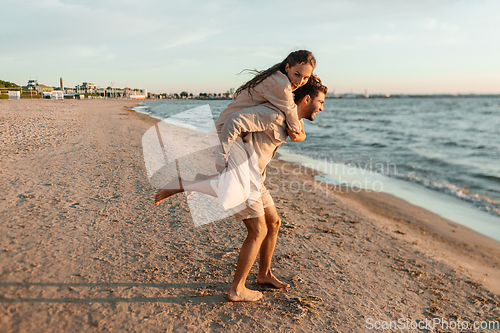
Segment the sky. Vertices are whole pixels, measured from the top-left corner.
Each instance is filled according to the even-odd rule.
[[[316,73],[333,93],[363,93],[366,89],[370,94],[485,93],[500,93],[500,1],[474,0],[467,1],[443,0],[380,0],[240,1],[171,1],[41,0],[20,2],[0,0],[0,79],[25,85],[30,78],[37,78],[39,83],[57,87],[62,76],[66,86],[72,87],[83,82],[91,82],[100,86],[143,88],[156,93],[193,92],[220,93],[239,86],[251,78],[251,74],[237,74],[246,69],[265,69],[283,60],[292,50],[305,49],[312,51],[317,59]]]

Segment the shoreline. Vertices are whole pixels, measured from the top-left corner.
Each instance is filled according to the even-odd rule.
[[[419,184],[393,178],[386,175],[342,164],[317,160],[285,151],[278,159],[296,163],[320,172],[316,180],[329,184],[336,185],[340,184],[352,188],[352,192],[363,189],[369,192],[384,193],[390,195],[435,214],[442,218],[466,227],[489,238],[500,241],[500,218],[480,210],[468,202],[447,194],[423,187]]]
[[[78,101],[22,101],[0,103],[0,117],[6,129],[1,135],[3,147],[1,151],[2,179],[0,251],[0,321],[6,332],[38,330],[67,331],[85,330],[156,331],[217,331],[364,332],[367,318],[382,320],[444,318],[448,320],[498,320],[500,299],[498,290],[499,244],[469,230],[389,195],[368,193],[344,193],[331,186],[316,186],[313,170],[302,167],[303,173],[294,173],[295,165],[274,159],[268,173],[268,186],[283,221],[273,262],[275,275],[293,285],[287,291],[271,289],[255,284],[256,266],[252,269],[246,286],[264,292],[264,300],[249,304],[228,302],[226,297],[236,265],[238,251],[245,236],[244,227],[229,218],[195,228],[185,196],[176,194],[155,208],[153,201],[155,190],[149,185],[143,161],[141,137],[158,120],[131,110],[136,102],[100,100]],[[309,184],[317,192],[284,190],[282,184]]]

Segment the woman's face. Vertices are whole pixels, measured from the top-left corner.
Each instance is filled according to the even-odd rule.
[[[298,88],[302,86],[307,82],[313,71],[313,67],[309,64],[297,64],[291,67],[287,62],[285,69],[288,77],[291,83],[292,91],[294,91]]]

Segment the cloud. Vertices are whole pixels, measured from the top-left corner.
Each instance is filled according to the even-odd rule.
[[[441,29],[446,32],[451,33],[455,33],[459,31],[461,26],[455,25],[444,23],[443,22],[440,26]]]
[[[160,49],[166,49],[173,48],[178,46],[190,44],[194,43],[199,42],[222,32],[222,30],[215,29],[217,30],[206,31],[188,32],[172,33],[166,38],[171,40]],[[176,36],[172,38],[172,35],[176,35]]]
[[[438,28],[438,23],[435,19],[431,18],[429,18],[420,24],[420,26],[427,30],[434,30],[437,26]]]
[[[462,31],[461,27],[459,25],[446,22],[441,22],[433,18],[428,18],[423,21],[419,22],[417,25],[427,31],[428,31],[428,35],[425,35],[425,39],[433,44],[446,44],[450,45],[455,44],[462,44],[467,40],[468,34]]]
[[[402,36],[401,34],[393,34],[385,35],[377,34],[373,34],[367,38],[370,42],[375,43],[381,42],[386,43],[391,43],[400,41]]]
[[[439,31],[451,33],[455,33],[459,31],[461,27],[455,24],[451,24],[444,22],[439,23],[436,19],[432,18],[428,18],[418,25],[426,30],[433,31]]]
[[[195,61],[188,59],[174,59],[172,62],[176,68],[187,68],[199,66],[201,63],[197,61]]]
[[[87,58],[92,57],[100,53],[100,50],[97,48],[91,47],[84,45],[75,45],[68,48],[72,51],[70,51],[72,55],[78,57]]]

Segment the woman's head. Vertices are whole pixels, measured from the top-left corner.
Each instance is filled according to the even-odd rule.
[[[279,69],[282,73],[287,75],[291,83],[292,87],[292,91],[294,91],[298,88],[304,85],[308,80],[316,66],[316,61],[314,55],[310,51],[304,50],[301,50],[290,53],[284,61],[280,65]]]
[[[304,50],[299,50],[290,53],[282,62],[271,67],[264,71],[258,73],[255,77],[238,88],[235,93],[235,97],[244,90],[248,90],[250,94],[253,88],[262,81],[276,72],[279,71],[286,75],[289,79],[291,83],[293,91],[305,84],[312,73],[316,65],[316,60],[314,56],[310,51]]]
[[[314,68],[309,64],[298,64],[291,66],[287,63],[285,68],[285,72],[291,84],[292,91],[295,91],[296,89],[301,87],[308,82],[308,80],[312,74]]]

